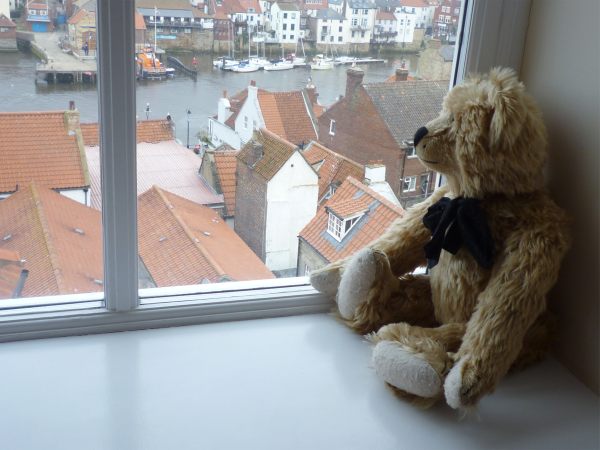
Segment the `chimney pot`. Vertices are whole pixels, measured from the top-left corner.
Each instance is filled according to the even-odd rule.
[[[256,82],[255,80],[251,80],[250,83],[250,85],[256,87]]]
[[[74,110],[76,109],[75,105],[75,101],[74,100],[70,100],[69,103],[69,110],[73,111]]]
[[[395,72],[396,77],[396,81],[406,81],[408,77],[408,70],[404,68],[397,68]]]
[[[346,91],[345,96],[350,97],[355,92],[356,88],[362,84],[364,73],[361,69],[353,68],[347,69]]]

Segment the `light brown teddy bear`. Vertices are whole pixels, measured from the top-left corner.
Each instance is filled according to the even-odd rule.
[[[410,209],[378,239],[348,259],[333,263],[311,274],[311,282],[317,290],[336,297],[340,314],[350,327],[362,334],[371,333],[369,337],[374,343],[373,362],[377,374],[399,394],[422,406],[429,406],[444,397],[452,408],[465,408],[475,405],[482,396],[492,392],[499,381],[510,369],[540,359],[549,347],[550,323],[546,308],[546,295],[557,279],[560,262],[569,245],[566,215],[554,203],[543,188],[543,166],[546,159],[546,133],[539,110],[511,69],[494,69],[488,76],[473,78],[453,88],[445,97],[441,114],[418,131],[414,140],[418,157],[427,167],[444,175],[448,183],[426,200]],[[412,271],[428,263],[429,275],[411,275]]]

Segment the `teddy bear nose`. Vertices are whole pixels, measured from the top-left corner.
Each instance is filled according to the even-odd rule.
[[[426,127],[420,127],[416,132],[413,140],[414,144],[414,146],[417,146],[418,144],[422,139],[424,137],[428,134],[428,131]]]

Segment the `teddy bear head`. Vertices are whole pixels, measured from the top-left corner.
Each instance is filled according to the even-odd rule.
[[[514,70],[498,68],[493,70],[486,76],[473,77],[451,89],[445,97],[440,115],[417,131],[414,141],[417,155],[426,166],[445,175],[450,186],[456,195],[479,198],[489,194],[506,194],[511,195],[539,190],[543,176],[543,168],[546,158],[546,132],[540,112],[531,96],[525,92],[524,85],[518,80]]]

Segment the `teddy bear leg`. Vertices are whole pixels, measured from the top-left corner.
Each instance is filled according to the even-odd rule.
[[[521,370],[527,366],[543,359],[548,353],[552,343],[552,339],[556,326],[556,319],[551,313],[546,312],[537,319],[527,332],[524,338],[522,349],[518,356],[512,365],[510,371],[516,371]]]
[[[435,322],[430,286],[428,276],[420,276],[406,275],[400,278],[396,277],[392,272],[386,255],[380,252],[366,249],[360,252],[359,257],[350,262],[343,276],[338,294],[338,307],[341,315],[349,326],[359,333],[364,334],[377,330],[386,324],[398,322],[407,322],[418,325],[433,326]]]
[[[443,396],[444,379],[454,362],[451,352],[458,348],[465,331],[465,324],[449,324],[430,329],[413,326],[404,323],[386,325],[380,330],[370,336],[370,340],[376,344],[373,353],[373,364],[376,372],[386,383],[392,387],[396,394],[422,407],[428,407],[432,405]]]

